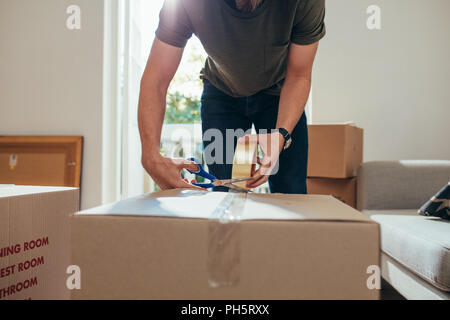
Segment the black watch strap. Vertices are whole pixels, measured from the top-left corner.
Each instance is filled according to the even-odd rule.
[[[292,138],[289,132],[284,128],[278,128],[277,131],[283,136],[285,140],[283,150],[285,150],[289,148],[291,146],[292,142]]]

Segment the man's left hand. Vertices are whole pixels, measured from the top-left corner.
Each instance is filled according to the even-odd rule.
[[[249,142],[256,142],[260,147],[263,154],[263,158],[257,158],[257,162],[260,166],[258,170],[254,174],[252,180],[247,181],[247,188],[255,188],[263,184],[268,181],[270,175],[275,174],[275,169],[278,169],[277,164],[278,164],[279,156],[284,146],[284,138],[278,131],[273,133],[261,134],[248,135],[243,137],[238,140],[238,144],[245,144]]]

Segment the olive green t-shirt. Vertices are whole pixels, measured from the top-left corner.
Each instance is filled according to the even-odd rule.
[[[315,43],[325,36],[324,18],[325,14],[325,0],[264,0],[258,8],[249,13],[242,12],[231,6],[224,0],[166,0],[160,14],[160,20],[156,35],[158,39],[170,45],[178,47],[184,47],[189,38],[194,34],[199,38],[208,56],[201,76],[207,79],[220,90],[233,97],[246,97],[262,91],[279,96],[286,74],[288,50],[290,43],[305,45]]]

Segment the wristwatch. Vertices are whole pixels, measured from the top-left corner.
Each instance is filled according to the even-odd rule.
[[[292,138],[290,133],[284,128],[279,128],[275,130],[275,132],[279,132],[284,138],[285,140],[283,150],[285,150],[289,148],[291,146],[292,142]]]

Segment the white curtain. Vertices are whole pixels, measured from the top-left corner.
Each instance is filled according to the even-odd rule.
[[[142,59],[142,36],[140,14],[141,0],[126,0],[121,2],[121,7],[123,14],[123,32],[122,70],[121,70],[123,82],[122,91],[122,137],[122,186],[121,191],[122,199],[141,194],[144,192],[144,171],[141,164],[141,149],[137,118],[137,114],[139,98],[140,81],[145,65],[145,60]]]

